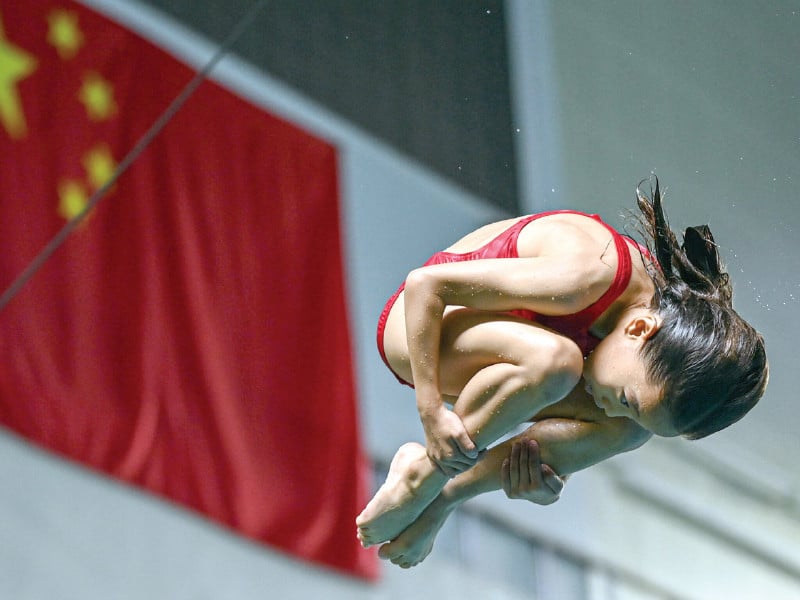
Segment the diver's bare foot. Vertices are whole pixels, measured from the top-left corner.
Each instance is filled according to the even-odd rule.
[[[393,539],[417,519],[419,515],[438,494],[449,479],[431,463],[423,446],[415,443],[408,443],[400,447],[393,459],[385,482],[357,518],[358,537],[364,547],[382,543]]]
[[[381,546],[379,552],[379,556],[405,569],[415,566],[424,560],[432,550],[436,536],[452,510],[439,496],[421,513],[419,517],[394,540]]]

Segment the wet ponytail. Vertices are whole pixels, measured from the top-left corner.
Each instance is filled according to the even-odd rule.
[[[651,380],[663,385],[665,404],[670,412],[675,429],[687,438],[698,439],[720,430],[737,421],[755,405],[764,392],[768,377],[768,368],[763,337],[732,309],[732,284],[721,264],[718,247],[708,226],[704,225],[686,228],[681,244],[670,227],[664,212],[658,179],[654,177],[649,196],[642,192],[640,183],[635,192],[647,245],[658,264],[651,267],[650,274],[656,289],[652,309],[662,317],[661,329],[642,347]]]

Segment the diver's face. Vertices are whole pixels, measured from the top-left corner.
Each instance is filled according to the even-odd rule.
[[[586,360],[583,373],[587,391],[594,399],[595,403],[611,417],[623,416],[633,420],[656,435],[667,436],[677,435],[671,424],[670,416],[662,402],[663,389],[649,380],[641,351],[643,344],[657,331],[659,322],[648,310],[624,320],[601,342]]]

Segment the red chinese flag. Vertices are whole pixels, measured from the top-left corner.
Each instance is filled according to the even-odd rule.
[[[0,422],[23,436],[58,453],[195,510],[246,535],[299,556],[362,577],[376,576],[375,554],[362,551],[354,536],[354,518],[367,499],[366,466],[359,440],[340,241],[336,151],[331,145],[257,108],[211,82],[205,82],[110,192],[107,197],[0,314]],[[0,287],[5,290],[66,221],[78,211],[193,76],[190,69],[128,30],[69,0],[0,0]]]

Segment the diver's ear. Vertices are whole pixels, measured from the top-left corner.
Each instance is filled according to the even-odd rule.
[[[650,313],[645,314],[640,314],[630,319],[625,328],[625,334],[632,338],[638,338],[642,340],[649,340],[660,328],[661,324],[661,320],[656,314]]]

